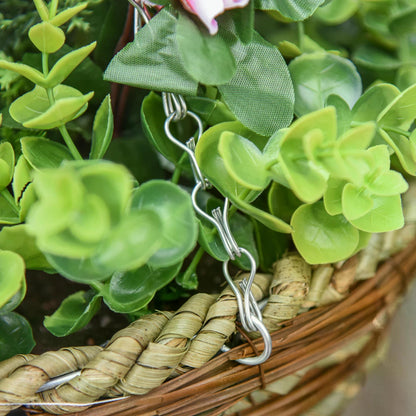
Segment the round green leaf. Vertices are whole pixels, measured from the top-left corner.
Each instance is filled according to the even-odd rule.
[[[53,314],[44,318],[44,326],[54,335],[58,337],[62,337],[75,332],[84,327],[89,322],[99,309],[101,304],[101,296],[94,295],[93,291],[83,292],[85,291],[79,291],[67,297]]]
[[[176,185],[170,182],[159,180],[153,180],[142,185],[134,191],[133,195],[131,208],[133,213],[137,210],[150,210],[158,215],[162,223],[161,236],[161,244],[158,250],[152,255],[148,264],[158,268],[172,266],[185,258],[193,248],[196,242],[198,233],[198,229],[191,199],[188,193],[181,189]]]
[[[23,300],[26,294],[27,290],[26,279],[22,279],[22,284],[19,290],[7,301],[5,305],[3,305],[0,309],[0,314],[5,313],[11,312],[18,307]]]
[[[348,184],[343,188],[342,197],[342,201],[343,213],[348,220],[351,221],[359,218],[365,215],[372,209],[373,205],[373,201],[371,197],[368,193],[365,188],[361,187],[357,187],[352,184]]]
[[[362,88],[360,75],[350,60],[329,53],[319,52],[311,54],[304,54],[296,58],[290,63],[289,68],[293,81],[295,92],[295,111],[296,115],[300,116],[324,107],[327,98],[332,94],[339,95],[351,108],[360,96]]]
[[[0,314],[0,361],[10,358],[17,354],[29,354],[35,345],[35,343],[30,325],[27,320],[17,313],[11,312],[8,313]]]
[[[374,70],[393,70],[398,69],[401,65],[400,60],[390,53],[385,52],[383,49],[374,46],[370,44],[365,44],[359,46],[355,51],[353,57],[354,61],[358,66],[368,68]]]
[[[140,268],[123,273],[115,273],[112,277],[109,284],[103,291],[104,301],[113,311],[123,313],[133,313],[145,307],[157,291],[171,282],[180,270],[182,262],[169,267],[155,269],[147,265]]]
[[[92,260],[95,265],[114,271],[125,271],[140,267],[146,263],[152,255],[156,252],[163,242],[163,221],[157,213],[147,209],[135,210],[126,215],[120,223],[108,236],[106,240],[97,248],[96,253]]]
[[[343,23],[354,15],[358,9],[359,5],[359,0],[332,0],[331,2],[322,6],[318,8],[314,14],[319,20],[328,25],[337,25]]]
[[[317,202],[309,205],[303,205],[297,209],[292,217],[291,224],[293,228],[292,238],[298,250],[308,263],[313,264],[320,264],[340,261],[350,256],[356,248],[359,242],[359,231],[353,226],[341,215],[330,216],[326,211],[322,202]]]
[[[206,31],[201,31],[199,27],[189,18],[185,14],[181,13],[178,20],[176,32],[176,38],[179,54],[184,66],[193,79],[200,83],[208,85],[217,85],[227,83],[233,76],[236,68],[236,64],[233,56],[228,46],[219,34],[212,36]]]
[[[22,286],[25,275],[25,264],[21,256],[11,251],[0,251],[0,308],[16,294]]]
[[[62,29],[51,24],[51,23],[45,21],[30,28],[29,33],[29,38],[39,51],[50,54],[55,52],[61,48],[65,42],[65,35]]]

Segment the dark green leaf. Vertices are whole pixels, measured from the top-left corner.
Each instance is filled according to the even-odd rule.
[[[357,65],[376,70],[394,70],[400,67],[401,63],[399,59],[381,49],[371,45],[364,44],[359,46],[354,53],[353,58],[354,61]]]
[[[99,108],[96,113],[93,125],[93,130],[91,148],[89,159],[99,159],[103,157],[111,141],[113,133],[113,115],[111,107],[111,102],[110,95],[107,95]]]
[[[93,291],[83,292],[85,291],[79,291],[67,297],[53,314],[44,318],[44,325],[54,336],[62,337],[75,332],[84,327],[89,322],[99,309],[101,304],[101,296],[95,295]]]
[[[255,0],[255,7],[259,9],[268,10],[275,10],[281,13],[282,15],[295,21],[304,20],[308,17],[312,15],[317,8],[325,2],[325,0]]]
[[[343,23],[354,15],[358,9],[360,4],[358,0],[333,0],[328,3],[318,8],[314,15],[316,17],[325,24],[330,25],[337,25]]]

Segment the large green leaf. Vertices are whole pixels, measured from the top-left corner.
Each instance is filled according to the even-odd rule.
[[[182,262],[165,268],[155,268],[145,265],[138,269],[132,270],[125,273],[115,273],[112,277],[110,281],[105,287],[103,291],[104,301],[113,311],[123,313],[133,313],[141,309],[147,305],[157,291],[171,282],[180,270]]]
[[[24,127],[36,129],[49,129],[63,125],[82,114],[87,108],[87,103],[93,97],[93,92],[82,96],[82,93],[71,87],[63,85],[58,85],[53,91],[55,103],[51,105],[46,91],[44,88],[36,86],[33,90],[25,94],[13,102],[9,109],[10,113],[14,120],[24,125]]]
[[[93,291],[79,291],[67,297],[53,314],[44,318],[44,326],[54,335],[58,337],[62,337],[75,332],[84,327],[92,318],[100,308],[101,300],[101,296],[95,295]]]
[[[224,40],[219,34],[212,36],[206,31],[201,31],[199,27],[189,18],[185,14],[180,13],[177,26],[176,35],[176,41],[180,57],[185,68],[189,75],[197,82],[208,85],[216,85],[223,84],[231,80],[236,70],[236,63],[229,47]]]
[[[161,239],[161,243],[157,251],[153,254],[148,263],[152,267],[156,268],[172,266],[183,260],[194,247],[197,239],[198,229],[191,200],[189,194],[173,183],[161,180],[154,180],[145,183],[135,190],[133,194],[131,207],[132,213],[136,210],[148,210],[157,214],[162,222],[162,227],[158,232]]]
[[[322,202],[317,202],[309,205],[303,205],[296,210],[292,218],[291,224],[293,228],[292,238],[298,250],[308,263],[315,264],[334,262],[339,261],[348,257],[353,253],[359,242],[359,231],[352,225],[341,215],[330,216],[325,210]]]
[[[198,84],[187,72],[182,61],[179,57],[179,53],[176,38],[177,19],[165,7],[137,33],[134,42],[130,43],[114,57],[107,68],[104,76],[106,80],[131,85],[149,90],[174,92],[186,95],[196,95]]]
[[[63,45],[65,41],[65,35],[62,29],[59,28],[48,22],[44,21],[31,27],[28,34],[30,39],[39,51],[43,52],[48,54],[53,53],[60,49]]]
[[[263,135],[271,135],[277,130],[289,125],[293,117],[294,96],[292,82],[285,61],[277,48],[263,39],[260,35],[254,33],[252,42],[245,44],[238,39],[232,33],[224,34],[230,45],[237,64],[237,68],[234,77],[227,83],[219,86],[219,90],[225,103],[240,121],[251,130]],[[254,83],[252,74],[256,74]]]
[[[113,128],[114,126],[110,95],[107,95],[105,99],[104,99],[95,116],[93,126],[93,131],[90,155],[89,158],[92,159],[99,159],[103,157],[111,141],[113,134]]]
[[[304,54],[295,59],[290,63],[289,68],[293,81],[295,92],[295,113],[299,116],[306,114],[324,107],[327,98],[332,94],[339,95],[351,108],[360,96],[362,88],[360,75],[350,60],[329,53],[319,52],[310,54]]]
[[[140,267],[145,264],[163,243],[163,233],[164,229],[162,220],[158,214],[147,209],[142,209],[133,211],[124,217],[120,224],[114,228],[110,234],[96,250],[96,254],[93,259],[94,264],[113,271],[125,271]]]
[[[25,158],[32,168],[38,170],[48,168],[57,168],[66,160],[72,160],[73,158],[67,147],[61,144],[42,137],[28,136],[21,139],[22,152]]]
[[[11,251],[0,251],[0,308],[18,292],[22,285],[25,277],[25,263],[21,256]]]
[[[1,229],[0,234],[0,249],[12,251],[22,257],[25,263],[27,269],[50,269],[50,266],[44,256],[39,249],[36,244],[35,238],[27,232],[27,226],[23,224],[12,226],[6,226]]]
[[[325,2],[325,0],[255,0],[255,7],[259,9],[268,10],[275,10],[279,12],[284,16],[290,19],[295,21],[304,20],[313,14],[317,8]]]
[[[0,314],[0,360],[8,359],[17,354],[29,354],[35,345],[35,343],[30,325],[27,320],[17,313],[11,312],[8,313]]]

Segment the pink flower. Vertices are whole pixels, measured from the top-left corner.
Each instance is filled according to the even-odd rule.
[[[208,29],[210,34],[213,35],[217,33],[218,29],[218,24],[214,18],[222,13],[228,9],[245,7],[249,2],[249,0],[180,0],[186,10],[198,16],[198,17],[204,24]]]

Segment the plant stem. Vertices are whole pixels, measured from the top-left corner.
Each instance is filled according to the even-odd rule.
[[[195,254],[195,255],[190,264],[184,273],[182,280],[186,282],[191,277],[192,273],[194,273],[205,251],[203,247],[199,247],[198,251]]]
[[[97,293],[101,293],[104,286],[102,283],[96,282],[90,282],[88,283]]]
[[[299,48],[303,53],[304,45],[304,35],[305,37],[304,23],[302,22],[298,22],[297,24],[298,34],[298,38]]]
[[[175,184],[178,184],[182,171],[182,166],[181,166],[185,159],[187,155],[186,152],[184,152],[177,163],[171,179],[171,182]]]
[[[384,130],[390,132],[388,131],[395,133],[408,137],[412,134],[408,131],[398,128],[393,127],[389,127],[385,126],[387,127],[383,127]]]
[[[75,145],[65,125],[58,128],[66,144],[72,155],[75,160],[84,160]],[[45,77],[49,74],[49,69],[48,60],[49,54],[45,53],[42,53],[42,67],[43,73]],[[46,88],[47,96],[48,94],[49,103],[51,106],[55,103],[55,99],[52,88]]]
[[[19,210],[13,197],[10,193],[7,188],[5,188],[0,192],[1,194],[6,200],[17,214],[19,213]]]

